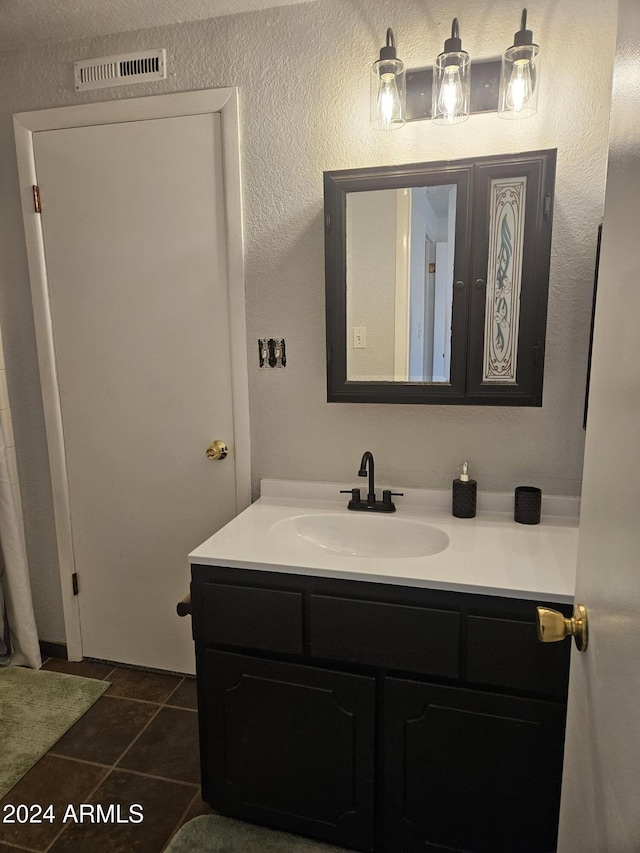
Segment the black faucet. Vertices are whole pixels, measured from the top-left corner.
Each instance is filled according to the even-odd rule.
[[[375,504],[376,500],[374,472],[374,461],[373,454],[369,451],[367,451],[363,454],[358,473],[358,476],[363,477],[367,477],[367,464],[368,466],[368,488],[367,503],[371,504]]]
[[[404,493],[395,493],[390,490],[383,490],[383,498],[381,502],[376,499],[375,488],[374,461],[373,455],[369,450],[363,454],[358,473],[358,477],[367,477],[367,465],[368,467],[368,492],[366,500],[361,500],[360,489],[356,488],[348,490],[341,490],[341,493],[350,493],[352,497],[348,504],[348,509],[356,511],[370,511],[390,513],[396,511],[395,505],[390,498],[393,496],[402,496]]]

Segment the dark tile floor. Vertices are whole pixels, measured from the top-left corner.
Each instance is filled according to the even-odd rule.
[[[0,802],[0,853],[15,853],[19,850],[60,853],[161,853],[182,823],[198,815],[211,813],[210,807],[201,801],[199,785],[199,761],[195,679],[168,674],[142,671],[88,660],[76,663],[50,658],[42,668],[110,681],[109,689]],[[3,823],[7,804],[52,807],[53,821],[24,824]],[[140,809],[129,809],[134,804],[141,806],[142,820],[138,822]],[[79,806],[86,803],[82,822]],[[102,814],[94,807],[101,804]]]

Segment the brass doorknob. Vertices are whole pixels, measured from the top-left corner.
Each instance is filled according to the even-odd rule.
[[[228,454],[228,449],[226,443],[221,440],[215,440],[207,447],[206,454],[207,458],[214,461],[224,459]]]
[[[562,640],[569,636],[573,636],[577,647],[579,651],[586,651],[588,643],[588,624],[586,608],[581,604],[575,604],[573,616],[569,618],[557,611],[543,607],[537,607],[538,638],[540,642],[554,642]]]

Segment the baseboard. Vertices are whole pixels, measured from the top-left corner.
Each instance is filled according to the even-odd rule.
[[[39,641],[40,650],[42,658],[50,657],[68,660],[67,647],[66,643],[57,643],[45,641]]]

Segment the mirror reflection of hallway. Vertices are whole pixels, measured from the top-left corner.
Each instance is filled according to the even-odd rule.
[[[353,381],[403,381],[445,383],[450,381],[452,312],[457,188],[454,184],[347,193],[347,327],[353,341],[347,347],[347,377]]]

